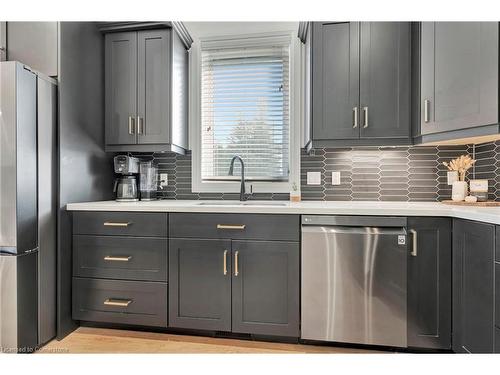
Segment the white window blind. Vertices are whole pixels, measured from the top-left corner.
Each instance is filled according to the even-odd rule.
[[[260,44],[254,40],[249,44],[242,43],[242,47],[204,48],[202,43],[201,61],[201,178],[206,181],[239,179],[240,171],[240,163],[235,163],[234,177],[228,175],[230,163],[233,156],[239,155],[245,163],[245,177],[250,180],[259,181],[288,181],[289,171],[290,117],[289,113],[290,69],[290,43],[268,43]]]

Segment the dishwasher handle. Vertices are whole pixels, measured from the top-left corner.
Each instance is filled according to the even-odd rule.
[[[370,235],[382,235],[405,236],[407,235],[406,229],[403,227],[382,227],[340,226],[322,226],[310,225],[306,226],[302,225],[302,233],[311,233],[328,235],[329,234],[347,234]]]
[[[301,220],[302,226],[307,226],[311,225],[320,226],[340,226],[363,227],[407,227],[407,217],[389,216],[346,216],[324,215],[303,215]]]

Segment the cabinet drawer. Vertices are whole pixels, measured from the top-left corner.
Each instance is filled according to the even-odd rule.
[[[74,212],[73,221],[73,234],[104,235],[139,236],[146,237],[167,237],[167,213],[119,212]]]
[[[169,233],[171,237],[184,238],[204,238],[274,240],[299,241],[300,225],[300,220],[299,215],[249,214],[202,214],[180,213],[170,214],[169,227]]]
[[[78,320],[124,324],[163,327],[167,326],[167,283],[144,282],[78,278],[73,277],[73,319]]]
[[[80,277],[89,277],[132,280],[161,281],[167,282],[167,254],[168,240],[163,238],[118,237],[106,236],[92,236],[74,235],[73,240],[73,275]]]

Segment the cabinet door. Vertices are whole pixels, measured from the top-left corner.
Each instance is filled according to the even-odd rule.
[[[299,244],[291,242],[265,241],[232,241],[233,254],[232,301],[232,332],[299,337]]]
[[[230,240],[171,239],[169,243],[169,327],[226,331],[231,331],[231,264],[230,260],[231,244]]]
[[[314,140],[359,139],[359,23],[355,22],[331,23],[321,23],[315,22],[312,27],[312,135]],[[354,110],[358,111],[358,124],[354,123]]]
[[[426,134],[498,123],[498,23],[492,22],[422,22],[421,34],[421,133]]]
[[[119,145],[136,144],[136,126],[135,121],[137,109],[137,32],[110,33],[105,36],[105,113],[106,144],[111,145]]]
[[[452,347],[455,352],[486,353],[492,353],[494,349],[494,262],[495,240],[495,229],[493,225],[463,220],[454,220],[453,229],[453,338]]]
[[[418,217],[408,219],[408,227],[412,233],[413,247],[408,259],[408,346],[433,349],[451,349],[451,343],[451,238],[451,220],[444,218],[432,218]]]
[[[170,107],[170,78],[171,60],[170,56],[171,34],[171,29],[160,29],[162,30],[142,31],[138,32],[138,103],[137,122],[138,144],[150,144],[169,143]]]
[[[408,138],[410,134],[410,54],[411,46],[409,22],[362,22],[360,28],[360,132],[361,138]]]

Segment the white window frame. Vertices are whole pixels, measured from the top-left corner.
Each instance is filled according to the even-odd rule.
[[[302,114],[301,77],[302,46],[295,30],[260,34],[234,35],[216,38],[202,39],[202,43],[208,41],[212,44],[227,47],[239,47],[247,40],[251,38],[286,37],[290,39],[290,124],[289,167],[290,171],[288,181],[246,181],[246,191],[254,193],[289,193],[293,183],[300,187],[300,150]],[[195,40],[190,51],[190,75],[190,104],[189,108],[190,140],[190,147],[192,151],[192,192],[199,193],[205,192],[222,193],[235,193],[240,191],[240,181],[203,181],[201,175],[201,143],[202,139],[201,108],[201,59],[200,40]]]

